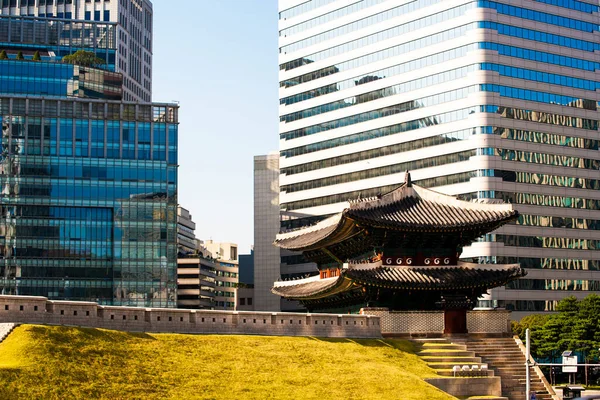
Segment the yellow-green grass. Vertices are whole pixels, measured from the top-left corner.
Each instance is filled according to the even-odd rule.
[[[246,336],[152,334],[139,334],[97,329],[24,325],[16,328],[0,346],[0,399],[281,399],[361,399],[446,400],[455,398],[424,382],[421,378],[436,377],[436,373],[415,355],[416,348],[411,342],[399,340],[366,340]]]

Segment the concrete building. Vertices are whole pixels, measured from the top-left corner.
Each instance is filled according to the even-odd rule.
[[[123,74],[123,101],[133,101],[150,102],[152,98],[153,14],[152,3],[148,0],[2,0],[1,15],[21,16],[23,21],[30,23],[42,19],[50,18],[56,21],[100,21],[109,23],[116,28],[111,40],[114,40],[116,51],[111,60],[106,60],[115,65],[114,71]],[[102,42],[103,36],[98,36],[98,42]],[[65,36],[59,35],[62,42]]]
[[[192,216],[187,209],[179,206],[177,212],[177,233],[178,253],[181,255],[193,254],[197,252],[197,240],[194,233],[196,226],[195,222],[192,220]]]
[[[477,262],[519,263],[529,272],[525,278],[491,292],[480,305],[505,307],[515,311],[514,316],[553,310],[558,299],[571,295],[581,297],[600,289],[600,213],[599,146],[598,119],[600,49],[597,2],[542,0],[538,1],[510,0],[488,1],[376,0],[352,2],[337,0],[279,0],[280,127],[279,203],[288,220],[281,221],[283,230],[311,224],[340,211],[346,199],[374,196],[394,189],[403,182],[404,172],[410,169],[414,183],[468,200],[485,201],[503,200],[515,204],[522,216],[515,223],[501,228],[463,251],[465,259]],[[285,273],[305,274],[310,267],[300,259],[290,260]],[[259,248],[255,238],[257,257],[256,270],[260,271]],[[263,276],[272,281],[273,268]],[[259,310],[259,294],[257,281],[256,305]]]
[[[177,308],[204,309],[215,309],[216,266],[214,261],[201,257],[188,256],[178,258],[177,279]]]
[[[215,289],[214,308],[218,310],[236,310],[236,294],[239,281],[239,270],[238,249],[237,244],[222,242],[215,242],[212,240],[207,240],[202,243],[201,251],[204,257],[211,259],[214,262],[216,275],[215,280]]]
[[[274,282],[280,279],[280,250],[273,243],[280,228],[279,203],[279,155],[274,153],[254,157],[254,304],[255,310],[268,311],[281,311],[281,299],[270,292]]]

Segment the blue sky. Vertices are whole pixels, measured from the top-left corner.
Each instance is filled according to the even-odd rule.
[[[278,65],[277,0],[192,0],[178,1],[176,7],[172,7],[173,0],[153,0],[154,11],[153,86],[153,101],[168,102],[175,100],[180,103],[179,152],[179,204],[190,210],[197,225],[196,238],[239,243],[241,253],[248,252],[253,241],[253,156],[278,149]]]

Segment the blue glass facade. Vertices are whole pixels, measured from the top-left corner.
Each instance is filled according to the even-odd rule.
[[[22,97],[0,97],[0,117],[2,124],[0,175],[1,192],[0,199],[0,284],[3,292],[79,300],[92,300],[107,304],[124,304],[142,306],[175,306],[177,174],[177,108],[169,105],[130,104],[115,102],[41,99]]]

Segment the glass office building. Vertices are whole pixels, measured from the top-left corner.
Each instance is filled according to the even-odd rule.
[[[0,17],[0,49],[7,52],[8,59],[0,60],[0,118],[2,129],[0,148],[0,287],[2,294],[38,295],[56,299],[97,301],[103,304],[162,307],[176,307],[177,225],[177,162],[178,106],[169,104],[118,102],[122,97],[122,75],[114,71],[113,40],[102,41],[112,32],[109,24],[80,23],[80,34],[75,34],[77,23],[65,23],[54,37],[67,40],[47,40],[53,27],[61,25],[53,20],[36,19],[31,26],[28,19]],[[94,68],[63,64],[60,59],[81,47],[106,61]],[[44,40],[24,41],[28,29]],[[8,38],[2,35],[4,24],[15,35]],[[40,55],[41,61],[32,61],[36,50]],[[22,52],[24,60],[15,60],[17,53]]]
[[[489,202],[499,199],[514,203],[522,215],[516,223],[501,228],[463,251],[463,257],[480,262],[519,263],[528,271],[528,277],[491,292],[481,305],[502,306],[516,311],[516,317],[529,312],[552,311],[559,299],[569,295],[581,297],[600,289],[600,222],[600,163],[598,121],[600,55],[598,2],[569,0],[490,1],[378,0],[343,1],[339,0],[279,0],[280,127],[280,200],[284,229],[306,225],[339,211],[346,199],[373,196],[393,189],[403,182],[404,171],[410,170],[415,183],[468,200]],[[295,254],[282,257],[281,273],[285,278],[314,273],[314,267]]]

